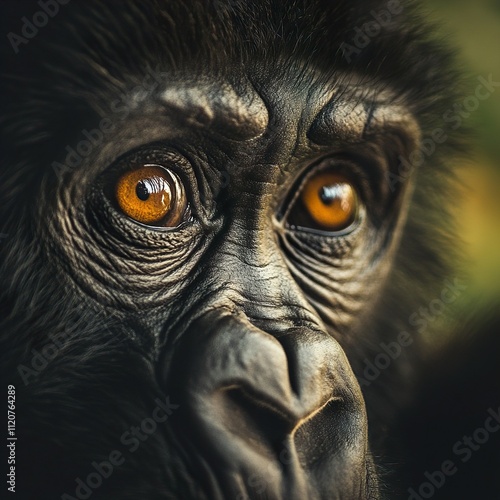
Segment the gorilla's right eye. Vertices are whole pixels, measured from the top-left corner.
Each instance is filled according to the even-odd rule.
[[[186,219],[188,211],[188,203],[185,189],[180,179],[174,172],[159,165],[151,164],[146,164],[124,173],[119,178],[115,187],[115,195],[118,206],[125,215],[138,222],[147,225],[157,227],[176,227]]]

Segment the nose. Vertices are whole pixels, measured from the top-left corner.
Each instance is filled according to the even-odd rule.
[[[365,446],[365,414],[361,394],[346,358],[338,343],[323,332],[297,329],[277,338],[262,331],[243,318],[214,312],[205,315],[190,327],[173,359],[168,384],[173,398],[180,403],[183,431],[196,445],[212,469],[226,476],[222,484],[234,484],[233,494],[243,488],[240,483],[252,478],[267,478],[264,498],[282,498],[283,488],[290,488],[286,498],[307,498],[309,474],[303,472],[313,467],[316,472],[318,461],[328,463],[328,456],[338,456],[345,452],[347,459],[353,455],[347,448]]]

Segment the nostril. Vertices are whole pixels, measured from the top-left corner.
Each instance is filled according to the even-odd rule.
[[[246,435],[245,441],[252,443],[262,451],[263,441],[272,450],[276,450],[281,444],[286,435],[291,433],[298,420],[290,412],[271,401],[253,394],[243,387],[231,387],[222,391],[222,399],[224,427],[236,436]]]
[[[312,468],[320,461],[327,457],[334,455],[336,451],[343,449],[346,445],[350,435],[345,430],[349,428],[349,423],[350,417],[357,418],[357,415],[351,415],[344,400],[340,398],[332,398],[327,403],[305,420],[296,430],[294,434],[294,441],[301,464],[307,469]]]

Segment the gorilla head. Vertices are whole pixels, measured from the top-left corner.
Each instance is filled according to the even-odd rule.
[[[404,404],[412,384],[410,344],[418,341],[401,328],[421,295],[439,284],[444,266],[434,252],[445,210],[442,199],[446,177],[442,159],[456,143],[443,115],[452,102],[454,80],[446,53],[432,44],[411,7],[399,2],[293,1],[278,0],[75,2],[49,0],[36,3],[2,3],[7,40],[3,49],[0,211],[4,238],[1,245],[1,366],[16,395],[17,466],[25,477],[17,489],[28,498],[164,499],[169,498],[380,499],[373,449],[378,450],[396,410]],[[388,363],[370,382],[363,378],[364,361],[379,352],[384,344]]]

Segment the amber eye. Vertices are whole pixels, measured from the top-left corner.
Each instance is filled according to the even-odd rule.
[[[157,165],[144,165],[123,174],[118,180],[115,190],[116,200],[123,213],[132,219],[141,223],[154,226],[174,227],[183,221],[187,208],[187,201],[184,188],[178,176],[173,172]]]
[[[347,177],[339,173],[329,171],[325,172],[319,172],[310,177],[303,186],[297,208],[292,211],[292,218],[298,219],[298,225],[311,226],[315,229],[327,231],[340,231],[349,227],[356,219],[358,212],[358,197],[356,189]]]

